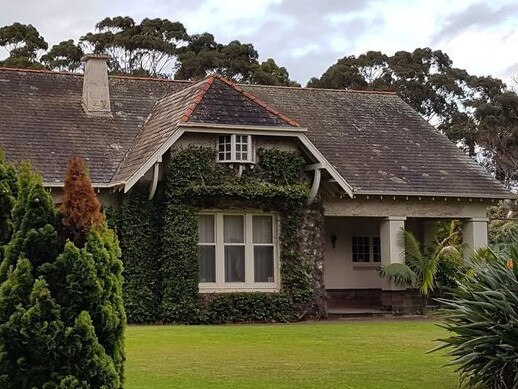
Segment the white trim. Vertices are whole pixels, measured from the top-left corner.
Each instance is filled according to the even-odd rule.
[[[478,222],[487,223],[491,220],[489,218],[485,217],[472,217],[474,218],[470,218],[466,221],[471,222]]]
[[[134,173],[130,177],[126,182],[124,190],[124,193],[127,193],[146,173],[153,165],[155,162],[159,162],[164,154],[168,151],[177,140],[182,136],[185,131],[181,129],[176,129],[173,133],[161,147]]]
[[[214,243],[198,243],[198,245],[206,245],[215,247],[215,282],[211,282],[199,283],[199,289],[200,293],[232,292],[237,291],[249,291],[276,292],[280,290],[280,249],[278,236],[279,224],[278,214],[269,212],[245,211],[208,210],[199,212],[199,215],[210,215],[214,216]],[[245,282],[225,282],[225,270],[224,266],[225,260],[225,246],[244,246],[245,252]],[[271,246],[273,249],[274,282],[254,282],[254,246]],[[244,243],[224,243],[223,220],[226,215],[237,216],[242,216],[244,225]],[[272,219],[272,243],[266,243],[262,244],[253,242],[253,216],[270,216]]]
[[[264,135],[273,136],[296,137],[306,148],[309,152],[322,166],[322,168],[327,170],[332,177],[349,196],[353,199],[353,190],[351,186],[337,171],[327,160],[324,156],[302,131],[308,130],[301,127],[273,127],[251,126],[221,125],[216,124],[192,123],[179,123],[177,128],[164,144],[124,183],[124,193],[127,193],[144,175],[153,165],[157,161],[165,154],[182,135],[187,132],[199,133],[232,134],[242,134],[243,130],[247,131],[246,135]]]
[[[307,201],[307,205],[309,205],[313,203],[315,199],[319,189],[321,180],[321,169],[318,168],[314,170],[314,174],[313,181],[308,197]]]
[[[353,198],[353,189],[351,185],[347,183],[347,182],[336,170],[327,160],[319,150],[314,145],[307,137],[305,134],[300,133],[296,135],[303,144],[323,165],[323,166],[351,198]]]
[[[305,171],[310,171],[315,170],[324,169],[325,167],[323,163],[317,163],[315,164],[309,165],[304,168]]]
[[[240,164],[240,168],[242,164],[254,164],[254,151],[252,139],[252,135],[239,133],[240,134],[231,134],[219,135],[216,144],[216,162],[221,163]],[[236,159],[237,151],[237,144],[238,146],[237,138],[238,136],[242,137],[246,137],[246,142],[247,152],[246,150],[247,159]],[[225,142],[221,143],[221,139],[226,137],[230,137],[230,143]],[[240,154],[243,155],[242,146],[246,144],[239,142],[241,149]],[[230,153],[230,158],[231,159],[226,159],[226,153]],[[220,146],[224,144],[224,150],[220,152]],[[227,151],[226,146],[230,144],[230,152]],[[221,158],[221,154],[223,154],[223,158]]]
[[[383,220],[390,221],[406,221],[407,219],[407,217],[405,216],[388,216]]]
[[[150,189],[150,193],[148,199],[151,200],[153,199],[157,188],[159,173],[159,161],[158,161],[154,163],[153,178],[152,183]]]
[[[355,191],[354,194],[357,195],[382,196],[402,196],[421,197],[454,198],[477,199],[518,199],[518,194],[511,193],[511,191],[507,197],[501,196],[489,195],[483,194],[455,193],[450,193],[424,192],[399,192],[389,191],[385,192],[381,191]]]
[[[306,132],[308,127],[280,126],[265,126],[243,125],[218,124],[206,123],[198,123],[182,122],[178,124],[178,127],[184,127],[189,129],[186,131],[200,131],[207,132],[208,129],[212,130],[228,132],[229,130],[238,131],[249,131],[272,132],[270,131],[279,132]]]
[[[92,187],[97,188],[103,189],[107,189],[125,185],[125,181],[116,181],[118,182],[108,183],[91,183]],[[43,187],[50,188],[63,188],[64,186],[64,182],[43,182]]]

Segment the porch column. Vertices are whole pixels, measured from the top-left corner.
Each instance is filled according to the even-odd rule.
[[[404,262],[404,242],[401,231],[404,229],[406,217],[396,216],[390,216],[383,220],[380,225],[381,261],[383,265],[388,265],[392,263],[400,263]],[[387,280],[382,280],[382,290],[403,290],[406,288],[395,285],[394,283]]]
[[[488,218],[470,218],[465,224],[462,232],[463,234],[463,242],[466,243],[466,247],[464,251],[464,258],[465,260],[469,259],[472,253],[479,248],[485,247],[488,243],[488,239],[487,224],[489,220]]]

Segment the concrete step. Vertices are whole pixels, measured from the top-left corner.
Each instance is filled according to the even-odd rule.
[[[328,308],[328,319],[353,318],[376,318],[393,316],[393,313],[389,311],[384,311],[380,309],[376,308],[354,308],[338,307]]]

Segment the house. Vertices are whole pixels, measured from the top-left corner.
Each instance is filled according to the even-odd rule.
[[[106,56],[87,55],[84,75],[32,70],[0,69],[0,145],[9,160],[17,162],[29,159],[59,203],[68,156],[75,153],[86,160],[92,182],[103,204],[117,209],[138,188],[150,203],[156,200],[176,151],[200,146],[212,152],[214,165],[226,169],[233,189],[225,183],[210,184],[199,170],[191,179],[199,182],[180,196],[196,210],[197,229],[187,229],[196,239],[196,269],[188,269],[179,276],[177,266],[187,266],[185,261],[168,270],[157,267],[143,271],[130,258],[135,250],[154,250],[153,240],[160,241],[161,258],[183,245],[186,237],[174,244],[174,250],[166,244],[168,230],[162,226],[158,235],[150,240],[143,223],[150,218],[142,200],[135,213],[143,228],[132,238],[138,247],[124,253],[128,289],[134,283],[135,300],[143,300],[155,293],[166,311],[169,298],[181,306],[186,304],[178,292],[156,292],[170,281],[193,277],[196,285],[185,286],[187,293],[211,296],[209,304],[227,293],[263,292],[270,296],[294,288],[285,284],[295,269],[288,266],[294,251],[299,253],[307,282],[305,306],[323,316],[330,305],[369,305],[397,309],[405,304],[409,293],[379,277],[380,265],[402,261],[404,248],[400,238],[400,229],[411,229],[424,243],[432,237],[437,220],[459,219],[464,222],[463,237],[468,246],[467,253],[487,244],[487,206],[513,195],[393,93],[349,91],[233,84],[219,76],[191,82],[107,75]],[[260,168],[260,151],[274,149],[302,157],[303,165],[300,182],[306,189],[303,203],[296,197],[297,183],[289,183],[280,165],[279,190],[272,184],[261,184],[261,192],[236,189]],[[286,207],[285,201],[297,203],[299,223],[289,247],[283,239],[295,208]],[[186,164],[172,172],[183,177],[196,167]],[[164,283],[150,287],[159,272]],[[170,199],[176,187],[174,182],[163,199]],[[184,222],[177,220],[169,226],[178,229]],[[176,214],[190,214],[182,208],[175,208]],[[294,302],[301,293],[287,293]],[[275,170],[276,159],[268,165]]]

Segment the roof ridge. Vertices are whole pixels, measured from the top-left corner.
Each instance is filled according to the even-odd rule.
[[[250,87],[254,88],[255,87],[265,88],[272,89],[286,89],[307,91],[312,90],[328,91],[337,92],[358,93],[369,94],[392,95],[397,95],[397,92],[393,91],[387,91],[365,90],[343,89],[312,87],[293,86],[273,85],[251,84],[238,84],[239,86]]]
[[[300,124],[296,121],[290,118],[268,104],[251,93],[244,90],[244,89],[228,80],[222,76],[218,75],[217,76],[213,76],[223,82],[244,96],[265,109],[269,112],[276,116],[288,124],[295,127],[300,127]]]
[[[1,67],[0,65],[0,71],[25,72],[63,75],[83,77],[85,73],[78,73],[66,71],[58,71],[46,69],[31,69],[23,68]],[[179,80],[164,78],[156,77],[152,77],[134,76],[128,75],[108,74],[108,78],[128,79],[148,81],[160,81],[167,82],[184,83],[186,84],[193,83],[193,81],[185,80]]]
[[[68,75],[73,76],[83,76],[83,73],[77,73],[62,71],[55,71],[47,69],[32,69],[20,68],[4,67],[0,67],[0,71],[4,71],[23,72],[39,73],[50,74]]]
[[[109,75],[109,78],[129,79],[138,80],[152,81],[161,82],[175,82],[179,83],[192,84],[196,83],[196,81],[184,80],[179,80],[167,78],[153,77],[134,76],[128,75]]]

